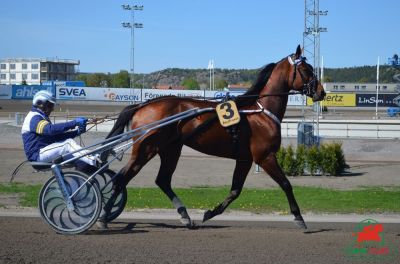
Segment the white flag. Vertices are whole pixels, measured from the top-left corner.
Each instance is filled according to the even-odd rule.
[[[380,59],[378,55],[377,66],[377,77],[376,78],[378,82],[379,80],[379,61]]]
[[[214,67],[214,65],[212,64],[214,64],[213,60],[209,60],[208,69],[213,69]]]

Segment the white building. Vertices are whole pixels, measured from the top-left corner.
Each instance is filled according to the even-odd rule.
[[[10,59],[0,59],[0,84],[21,84],[25,81],[29,85],[41,84],[42,82],[49,81],[69,81],[74,80],[77,73],[80,60],[51,59],[21,58],[12,58]]]
[[[367,93],[376,92],[376,83],[340,83],[337,82],[333,83],[324,83],[324,87],[326,91],[337,92],[346,92]],[[379,83],[379,92],[390,93],[399,93],[400,91],[400,83]]]

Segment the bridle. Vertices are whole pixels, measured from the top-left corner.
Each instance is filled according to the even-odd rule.
[[[288,60],[290,64],[294,66],[293,76],[292,81],[292,87],[294,87],[294,83],[296,79],[297,72],[298,72],[301,78],[303,85],[301,92],[303,94],[307,96],[311,97],[316,93],[316,89],[318,82],[318,78],[313,72],[313,76],[311,80],[307,82],[305,77],[304,76],[301,71],[298,70],[297,66],[301,64],[306,61],[306,58],[301,56],[297,59],[293,60],[291,56],[288,56]]]

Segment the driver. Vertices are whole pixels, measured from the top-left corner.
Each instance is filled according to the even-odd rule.
[[[82,149],[83,148],[72,139],[85,132],[86,128],[87,118],[80,117],[68,122],[53,124],[49,117],[55,106],[56,100],[53,94],[49,91],[45,90],[41,90],[34,95],[32,109],[27,115],[25,119],[21,130],[25,154],[29,161],[50,162],[63,155]],[[83,150],[70,156],[82,156],[79,160],[78,165],[83,162],[92,166],[98,167],[100,161],[97,157],[89,155],[83,156],[88,151]]]

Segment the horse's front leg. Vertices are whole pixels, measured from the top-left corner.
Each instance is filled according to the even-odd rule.
[[[203,218],[203,222],[207,221],[217,215],[222,214],[227,207],[236,199],[238,198],[241,192],[248,173],[252,165],[252,161],[236,161],[236,164],[233,176],[231,189],[229,195],[225,199],[225,200],[212,210],[206,211]]]
[[[295,217],[294,221],[297,226],[304,229],[307,229],[307,227],[300,212],[300,209],[296,201],[291,184],[290,183],[277,161],[275,154],[270,154],[266,159],[259,163],[259,164],[272,178],[276,182],[277,182],[282,189],[285,193],[289,203],[291,212]]]

